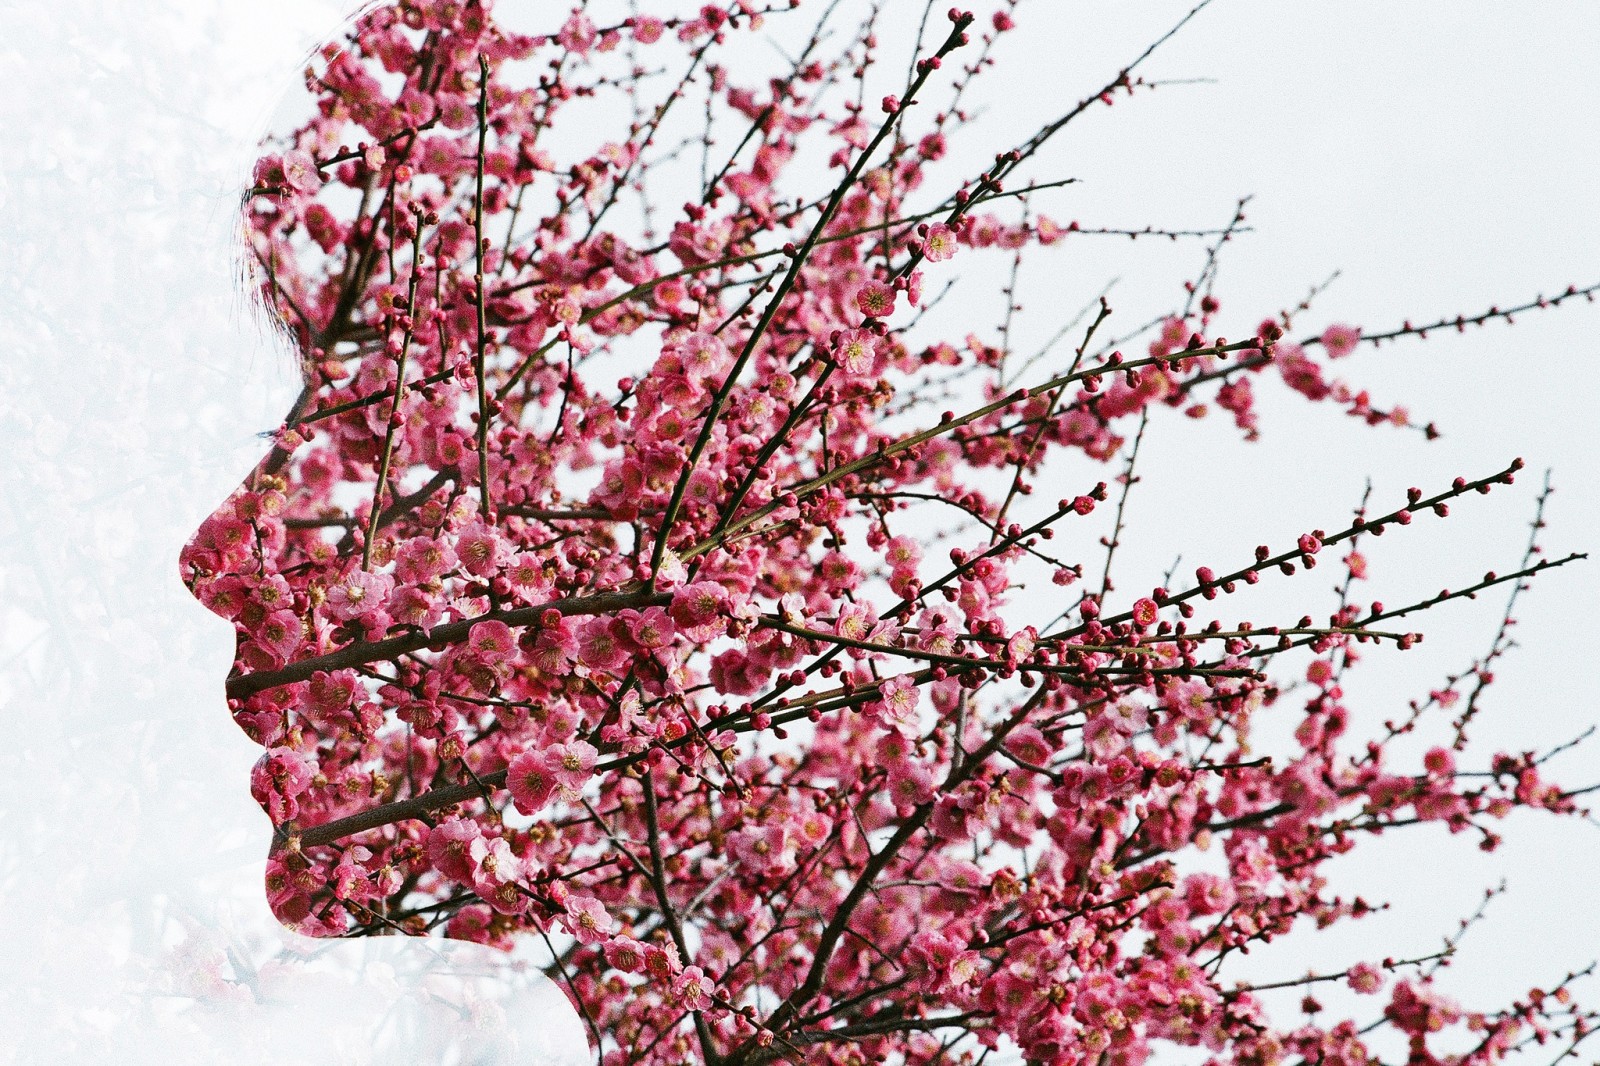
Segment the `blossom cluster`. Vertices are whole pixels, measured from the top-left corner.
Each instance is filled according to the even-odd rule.
[[[246,241],[263,297],[304,355],[305,389],[257,470],[203,525],[181,556],[185,581],[239,637],[228,693],[234,719],[265,751],[249,785],[276,828],[266,890],[279,919],[312,936],[434,932],[500,946],[542,936],[606,1063],[970,1061],[1005,1043],[1035,1063],[1135,1065],[1162,1043],[1206,1048],[1220,1060],[1369,1062],[1371,1035],[1350,1020],[1273,1021],[1256,989],[1225,980],[1223,962],[1304,922],[1328,925],[1372,910],[1329,889],[1323,866],[1373,832],[1430,821],[1494,844],[1493,824],[1516,807],[1577,811],[1532,753],[1500,755],[1481,773],[1456,770],[1466,728],[1413,767],[1390,753],[1412,722],[1353,746],[1341,675],[1374,645],[1412,646],[1421,636],[1384,624],[1422,606],[1342,601],[1329,617],[1276,625],[1194,620],[1196,611],[1246,585],[1343,557],[1346,591],[1366,573],[1360,541],[1513,480],[1519,463],[1273,548],[1244,549],[1235,566],[1129,596],[1087,579],[1088,557],[1055,550],[1118,492],[1103,465],[1126,455],[1142,420],[1222,409],[1253,438],[1255,391],[1273,384],[1375,423],[1408,424],[1328,370],[1369,337],[1344,324],[1291,341],[1289,314],[1254,314],[1230,342],[1210,287],[1195,287],[1130,355],[1095,340],[1103,312],[1064,366],[1018,388],[1002,342],[918,330],[935,288],[966,262],[1088,238],[1085,228],[1015,208],[1020,171],[1055,128],[953,180],[950,143],[978,132],[958,100],[1020,17],[1016,0],[933,24],[903,88],[873,106],[857,92],[882,51],[869,20],[835,55],[819,25],[782,77],[739,79],[751,32],[794,14],[737,0],[668,19],[581,7],[546,34],[515,33],[474,0],[389,0],[369,10],[306,71],[315,111],[260,158],[244,206]],[[1571,1035],[1587,1017],[1543,995],[1501,1013],[1468,1013],[1443,999],[1416,966],[1373,958],[1327,978],[1388,1000],[1381,1017],[1425,1062],[1470,1029],[1470,1062],[1497,1061],[1532,1029]],[[1069,608],[1054,620],[1019,620],[1012,593],[1029,573],[1057,583]],[[711,166],[681,209],[657,203],[675,159],[704,152]],[[1293,749],[1257,755],[1250,724],[1264,714],[1299,716]],[[744,138],[674,137],[673,115],[712,113]],[[1312,655],[1294,710],[1276,656]],[[1549,563],[1533,562],[1443,599],[1523,580]],[[583,107],[625,116],[603,141]],[[1078,110],[1140,86],[1128,71]],[[961,522],[942,553],[927,530],[954,515]]]

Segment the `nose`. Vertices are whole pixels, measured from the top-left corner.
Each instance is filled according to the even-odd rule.
[[[247,607],[251,574],[259,579],[267,575],[266,541],[275,540],[269,529],[264,539],[261,518],[278,516],[287,502],[284,494],[285,482],[281,474],[293,454],[295,439],[290,435],[313,401],[316,389],[308,382],[302,389],[268,451],[241,484],[195,529],[179,556],[180,579],[201,604],[218,616],[236,622]]]
[[[201,605],[233,626],[235,639],[230,675],[278,667],[292,659],[304,640],[305,593],[296,594],[280,572],[286,537],[281,517],[288,505],[284,472],[295,449],[292,428],[308,409],[315,392],[309,385],[302,390],[270,447],[247,477],[200,523],[179,554],[180,579]],[[234,719],[254,742],[270,747],[281,738],[284,720],[280,709],[253,712],[242,705],[233,707]]]

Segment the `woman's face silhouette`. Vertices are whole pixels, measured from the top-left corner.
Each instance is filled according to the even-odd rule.
[[[182,578],[202,604],[235,625],[238,651],[227,691],[234,720],[264,751],[249,785],[276,828],[267,877],[268,897],[280,920],[311,936],[391,931],[419,934],[448,923],[452,934],[483,940],[501,936],[529,899],[510,889],[525,855],[505,854],[507,835],[464,834],[442,858],[428,853],[441,802],[409,820],[392,819],[349,845],[340,833],[303,837],[304,829],[471,781],[474,766],[496,768],[537,741],[573,743],[575,722],[535,722],[536,698],[561,678],[537,676],[521,663],[515,636],[505,624],[472,626],[471,620],[532,607],[549,598],[563,565],[582,569],[611,536],[519,514],[525,501],[552,501],[555,472],[580,460],[594,437],[573,433],[576,419],[594,419],[592,404],[538,354],[566,312],[510,285],[527,256],[479,246],[484,223],[534,180],[538,159],[519,155],[516,129],[479,126],[480,78],[487,67],[531,52],[531,41],[492,28],[476,4],[380,5],[355,23],[347,41],[321,52],[307,119],[258,162],[243,208],[247,255],[263,301],[295,340],[305,387],[255,471],[198,529],[181,555]],[[530,425],[554,401],[564,401],[564,422],[518,434],[513,418]],[[475,280],[481,270],[508,292],[480,301]],[[469,860],[491,880],[450,880]],[[498,123],[511,100],[481,101]],[[494,237],[509,244],[510,230],[502,221]],[[618,578],[588,571],[591,583]]]
[[[990,793],[939,795],[957,760],[987,749],[981,712],[942,667],[867,707],[846,687],[876,668],[851,652],[839,684],[800,671],[842,648],[769,625],[810,616],[867,645],[918,631],[938,657],[988,640],[1025,659],[1035,643],[967,629],[1009,590],[1002,566],[961,585],[959,611],[877,619],[838,528],[842,517],[885,531],[896,491],[984,515],[960,464],[1003,463],[1009,421],[955,444],[943,438],[840,493],[820,494],[729,552],[718,539],[734,516],[765,508],[892,436],[873,423],[920,398],[895,388],[932,363],[964,373],[997,356],[977,340],[928,348],[924,365],[863,316],[917,302],[866,280],[912,253],[875,235],[944,146],[942,133],[912,141],[838,221],[872,237],[827,246],[748,367],[734,357],[784,260],[758,258],[817,217],[787,210],[774,184],[820,104],[728,86],[714,70],[705,108],[728,104],[749,141],[656,137],[654,102],[633,97],[644,76],[697,64],[707,29],[686,24],[676,67],[632,54],[679,38],[650,18],[610,31],[576,14],[552,42],[492,28],[477,2],[392,0],[313,63],[309,116],[262,158],[243,208],[248,257],[264,303],[292,337],[307,383],[257,469],[202,525],[182,554],[182,576],[199,601],[235,626],[238,652],[226,686],[233,719],[264,751],[248,785],[275,827],[266,889],[277,917],[311,936],[444,932],[496,945],[552,931],[576,996],[612,1040],[617,1017],[643,1002],[660,1037],[728,1002],[768,1007],[795,987],[788,1033],[840,1010],[839,1025],[891,1017],[876,995],[896,990],[906,938],[1004,920],[1000,894],[1028,892],[1017,880],[974,891],[1003,859],[976,839],[1001,801],[1019,809],[1004,847],[1040,847],[1028,874],[1079,888],[1074,853],[1100,850],[1101,830],[1044,842],[1028,818],[1041,785],[1027,770],[1057,757],[1061,732],[1020,731]],[[695,186],[658,241],[637,201],[641,147],[710,161],[712,192]],[[769,736],[807,712],[749,713],[773,693],[834,696],[802,761],[728,740],[734,728]],[[857,556],[889,576],[879,604],[918,598],[919,556],[904,527]],[[570,152],[550,140],[553,117],[611,93],[623,120],[589,124],[592,143]],[[1107,457],[1121,443],[1098,413],[1074,408],[1069,438],[1037,433],[1029,442]],[[819,137],[848,163],[879,116],[859,98]],[[918,807],[934,810],[926,843],[904,868],[878,844]],[[960,960],[969,977],[1020,961],[1021,947],[1004,941]],[[930,261],[967,253],[971,233],[938,224],[925,233]],[[814,395],[823,412],[778,455],[767,451]],[[1077,940],[1138,960],[1141,931]],[[1025,244],[1031,236],[988,217],[979,239]],[[1198,719],[1220,686],[1194,681],[1184,704]],[[643,335],[651,363],[627,363],[621,341]],[[697,468],[690,446],[700,425],[717,427]],[[861,885],[857,926],[840,900],[841,885]],[[931,701],[939,723],[925,738],[907,739]],[[676,1061],[691,1054],[660,1040],[662,1051],[628,1061]],[[520,84],[506,70],[524,57],[540,66]],[[906,1018],[936,1001],[892,1000]],[[1080,708],[1048,706],[1052,723]]]
[[[809,118],[768,124],[746,95],[732,94],[731,122],[767,131],[719,177],[735,195],[705,193],[681,149],[646,164],[641,148],[667,136],[672,90],[656,112],[643,95],[652,47],[696,67],[727,30],[759,23],[704,14],[675,26],[641,15],[608,28],[577,12],[550,38],[513,33],[474,4],[400,2],[377,5],[308,68],[309,115],[259,159],[243,208],[247,258],[262,301],[295,341],[305,386],[257,469],[198,529],[180,557],[183,579],[203,605],[235,625],[238,653],[226,687],[233,719],[264,751],[249,784],[275,828],[267,891],[279,919],[308,935],[433,931],[504,945],[512,932],[559,918],[585,943],[611,920],[551,869],[603,870],[620,861],[601,818],[558,819],[601,792],[626,825],[637,817],[636,776],[670,759],[693,787],[676,798],[688,847],[715,830],[706,813],[745,793],[729,780],[713,788],[697,762],[723,778],[741,714],[718,701],[780,687],[808,653],[804,639],[754,626],[755,596],[836,599],[842,570],[819,569],[811,548],[823,531],[780,522],[770,543],[724,547],[735,515],[792,511],[775,486],[829,464],[829,451],[865,439],[887,394],[879,381],[890,358],[903,370],[918,364],[856,298],[869,276],[864,241],[828,251],[841,265],[771,323],[771,339],[733,356],[772,268],[785,269],[781,244],[752,254],[753,240],[772,226],[813,225],[801,207],[786,214],[774,186]],[[818,439],[808,427],[785,452],[756,453],[783,434],[785,418],[820,400],[845,403]],[[651,236],[653,198],[691,172],[689,202],[667,241]],[[780,800],[812,837],[833,824],[819,795],[804,791]],[[689,943],[679,934],[653,947],[674,973]],[[855,125],[829,133],[826,151],[854,151]],[[711,660],[706,645],[727,634],[745,642]],[[849,324],[844,364],[831,363],[839,323]],[[797,83],[822,75],[814,62],[790,71]],[[867,223],[865,197],[840,224]],[[871,285],[883,312],[896,291]]]
[[[514,931],[582,912],[541,871],[602,851],[607,837],[597,824],[551,829],[551,813],[580,808],[597,763],[656,765],[655,741],[679,744],[714,696],[685,669],[689,657],[727,629],[728,589],[749,591],[757,575],[742,559],[701,573],[685,615],[667,611],[689,572],[672,551],[650,552],[649,529],[673,499],[682,536],[710,529],[710,474],[683,483],[685,431],[732,360],[708,324],[722,298],[693,279],[733,238],[730,228],[672,236],[681,277],[615,234],[641,217],[635,150],[605,138],[602,118],[626,128],[640,76],[636,51],[673,38],[649,16],[606,29],[575,13],[553,39],[520,35],[491,20],[477,3],[378,4],[308,67],[309,117],[269,144],[243,203],[246,258],[262,301],[296,345],[305,386],[254,472],[196,531],[180,557],[183,580],[203,605],[235,625],[237,652],[226,690],[233,719],[263,751],[249,786],[275,828],[266,889],[275,914],[292,928],[312,936],[434,932],[504,945]],[[757,408],[771,421],[794,385],[787,349],[764,359]],[[618,343],[643,329],[656,340],[645,346],[652,383],[614,376],[631,369]],[[778,638],[766,658],[767,672],[796,662],[797,642]],[[552,139],[557,109],[578,108],[578,132]],[[629,442],[641,403],[653,419]],[[676,710],[645,719],[642,699]],[[717,26],[693,24],[708,43]]]

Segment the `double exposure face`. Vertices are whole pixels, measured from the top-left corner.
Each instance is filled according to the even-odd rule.
[[[763,335],[752,329],[751,298],[789,258],[766,233],[816,221],[781,209],[774,186],[809,118],[770,121],[701,207],[691,203],[660,240],[646,193],[675,188],[667,122],[638,124],[654,64],[698,65],[742,20],[713,12],[673,23],[638,15],[607,26],[576,13],[553,35],[521,35],[470,4],[404,2],[377,5],[308,67],[305,119],[266,144],[243,203],[246,252],[262,301],[295,342],[305,385],[256,470],[196,531],[181,557],[182,577],[200,602],[235,626],[238,652],[226,689],[232,718],[264,751],[249,786],[274,827],[266,894],[281,921],[310,936],[434,932],[507,946],[516,932],[556,929],[587,945],[620,944],[680,980],[688,942],[642,912],[624,926],[641,886],[617,875],[616,832],[645,838],[640,782],[673,775],[654,800],[688,849],[720,834],[716,811],[753,793],[729,778],[738,733],[772,721],[733,702],[800,683],[806,640],[754,625],[766,603],[839,595],[817,564],[827,525],[796,535],[795,509],[777,490],[866,439],[890,360],[912,359],[860,305],[871,241],[828,242]],[[814,836],[832,823],[818,794],[773,795]],[[881,182],[829,215],[848,231],[866,221]],[[817,416],[819,397],[843,404],[821,435],[791,414]],[[733,90],[731,116],[743,128],[760,115],[749,94]],[[793,834],[783,832],[766,864],[794,862]],[[827,152],[858,137],[853,125],[822,143]],[[892,305],[896,289],[876,280],[874,298]],[[757,453],[794,430],[789,449]]]
[[[1047,217],[1055,174],[1018,173],[1071,118],[1151,85],[1127,69],[1012,147],[992,142],[967,94],[1018,3],[995,0],[985,15],[860,0],[788,23],[790,0],[685,3],[676,21],[634,14],[635,0],[588,0],[552,32],[520,33],[484,0],[384,0],[309,64],[304,118],[265,148],[242,206],[245,247],[262,301],[295,341],[305,386],[255,471],[198,529],[180,557],[184,581],[238,636],[228,709],[263,752],[248,785],[273,825],[266,894],[281,921],[310,936],[437,933],[503,946],[539,942],[608,1064],[979,1061],[1008,1039],[1027,1061],[1138,1066],[1160,1040],[1237,1061],[1372,1060],[1355,1021],[1302,1020],[1275,1030],[1228,960],[1308,919],[1323,927],[1372,909],[1326,892],[1324,866],[1360,836],[1427,821],[1483,831],[1517,805],[1577,812],[1529,753],[1457,772],[1470,710],[1417,770],[1388,750],[1442,694],[1362,746],[1340,679],[1371,645],[1416,643],[1399,618],[1571,560],[1542,561],[1425,602],[1367,610],[1352,598],[1368,537],[1512,480],[1519,465],[1316,530],[1181,574],[1126,580],[1123,516],[1144,429],[1222,414],[1253,439],[1255,390],[1272,382],[1372,424],[1407,421],[1331,375],[1330,362],[1365,343],[1423,331],[1284,333],[1298,309],[1222,318],[1214,264],[1244,213],[1219,231],[1083,228]],[[1104,297],[1030,356],[1013,351],[1023,253],[1153,233],[1213,239],[1200,278],[1132,333],[1108,341]],[[1223,621],[1250,585],[1320,565],[1345,577],[1329,622]],[[1385,1020],[1433,1060],[1426,1035],[1462,1020],[1426,983],[1367,968],[1306,978],[1395,991]],[[1263,489],[1247,469],[1199,464],[1212,516],[1234,524]],[[1004,301],[1003,325],[956,298],[934,316],[953,259]],[[1298,728],[1250,731],[1269,709]],[[1313,658],[1274,682],[1279,654]],[[1054,271],[1049,315],[1073,271]],[[949,146],[980,143],[976,166]]]

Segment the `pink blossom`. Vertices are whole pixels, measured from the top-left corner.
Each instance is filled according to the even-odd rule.
[[[746,696],[754,695],[761,690],[770,671],[761,669],[747,653],[734,647],[725,651],[713,658],[710,669],[710,675],[713,686],[721,693]]]
[[[1102,714],[1091,718],[1084,727],[1083,733],[1085,746],[1096,759],[1102,761],[1106,760],[1123,750],[1126,745],[1125,736],[1110,717]]]
[[[544,564],[533,553],[519,553],[507,562],[504,574],[512,585],[532,593],[536,600],[549,590],[549,579],[545,571]]]
[[[1436,746],[1430,749],[1424,756],[1423,763],[1428,774],[1433,777],[1442,778],[1448,778],[1452,776],[1455,770],[1455,761],[1453,753],[1448,749]]]
[[[786,863],[787,833],[783,826],[776,825],[746,830],[735,834],[730,838],[729,845],[732,855],[741,866],[754,872],[768,872],[783,868]]]
[[[1288,386],[1312,400],[1322,400],[1331,395],[1333,390],[1324,380],[1320,367],[1305,356],[1304,351],[1298,345],[1287,345],[1280,346],[1276,365]]]
[[[581,944],[593,944],[604,940],[616,924],[603,905],[596,899],[585,896],[568,899],[566,923],[568,930]]]
[[[559,785],[565,790],[575,793],[581,790],[590,778],[598,752],[594,747],[586,742],[578,740],[569,743],[553,745],[545,754],[546,764],[554,774]]]
[[[512,759],[507,768],[506,784],[517,810],[524,815],[535,815],[547,805],[553,797],[558,786],[558,780],[544,752],[525,752]]]
[[[441,873],[459,882],[467,883],[472,876],[474,865],[471,849],[474,841],[480,840],[481,830],[474,821],[451,817],[429,831],[427,839],[427,852],[430,863]]]
[[[925,257],[931,262],[940,262],[948,260],[955,255],[957,248],[957,240],[955,232],[948,226],[943,223],[936,223],[930,226],[923,245]]]
[[[1390,1002],[1383,1013],[1399,1030],[1419,1036],[1437,1031],[1458,1019],[1461,1014],[1459,1006],[1433,988],[1431,984],[1419,981],[1402,980],[1395,985]]]
[[[1236,898],[1233,886],[1221,877],[1207,873],[1196,873],[1184,879],[1184,898],[1192,913],[1199,915],[1207,915],[1221,913],[1231,906]]]
[[[673,984],[673,995],[684,1009],[694,1011],[704,1010],[711,1006],[711,996],[714,990],[714,985],[699,966],[690,965],[684,968]]]
[[[526,868],[503,838],[479,838],[472,842],[469,852],[476,865],[473,871],[473,887],[475,892],[497,911],[503,914],[517,914],[527,909],[530,901],[517,884],[526,875]]]
[[[309,194],[317,192],[323,183],[315,167],[315,162],[309,153],[298,149],[286,153],[283,157],[282,168],[285,181],[298,192]]]
[[[701,581],[683,587],[675,591],[670,606],[671,618],[685,637],[693,642],[703,642],[719,635],[727,628],[724,614],[728,606],[727,590],[718,583]]]
[[[617,670],[627,662],[627,653],[614,630],[613,618],[598,616],[585,621],[580,629],[578,639],[578,660],[593,670]]]
[[[934,782],[932,774],[924,763],[915,759],[904,759],[890,766],[888,774],[886,792],[895,809],[903,814],[908,814],[917,807],[931,799],[934,793]]]
[[[664,945],[652,944],[645,948],[644,965],[645,972],[657,981],[666,982],[672,980],[680,971],[681,965],[676,948],[669,943]]]
[[[723,341],[713,334],[697,331],[679,341],[677,349],[682,359],[685,372],[695,380],[711,380],[714,386],[720,384],[721,378],[731,365],[732,357]]]
[[[1139,626],[1147,628],[1153,626],[1158,618],[1158,606],[1153,599],[1147,597],[1138,599],[1133,606],[1132,612],[1134,620]]]
[[[353,570],[328,588],[324,607],[332,617],[342,620],[349,620],[369,611],[381,608],[386,600],[393,583],[389,576],[360,570]]]
[[[892,287],[880,281],[868,281],[857,293],[856,304],[861,313],[871,318],[887,318],[892,314],[895,306],[896,292]]]
[[[609,940],[604,949],[604,954],[608,964],[624,973],[637,973],[644,967],[645,945],[630,937],[618,936]]]
[[[669,646],[675,634],[675,626],[668,612],[660,607],[650,607],[641,612],[624,612],[629,633],[632,638],[639,646],[648,650],[656,650]]]
[[[872,635],[876,620],[870,607],[859,603],[847,603],[841,607],[838,618],[834,626],[834,632],[840,636],[852,641],[867,641]]]
[[[1346,325],[1329,325],[1321,337],[1321,341],[1330,358],[1341,358],[1353,352],[1361,339],[1361,331],[1357,328]]]
[[[497,620],[486,620],[474,625],[468,636],[468,646],[480,661],[492,664],[502,661],[514,654],[516,647],[516,640],[509,626]]]
[[[635,16],[631,19],[633,36],[640,44],[652,44],[659,40],[664,30],[664,23],[660,18],[649,16]]]
[[[289,748],[277,747],[269,750],[258,760],[252,772],[251,793],[277,825],[295,818],[299,809],[299,798],[309,789],[316,772],[314,764],[306,754]]]
[[[565,48],[580,55],[586,54],[595,43],[597,36],[596,28],[591,20],[580,11],[574,11],[557,35],[558,42]]]
[[[535,641],[532,655],[533,665],[542,672],[553,675],[562,673],[569,664],[577,659],[579,646],[578,631],[572,620],[563,616],[556,619],[554,623],[544,625]]]
[[[917,727],[917,710],[921,691],[909,677],[901,674],[886,681],[879,687],[880,699],[868,705],[878,721],[888,728],[904,733],[914,732]]]
[[[841,333],[835,349],[841,371],[851,377],[876,377],[882,374],[886,361],[879,352],[876,338],[869,330],[851,329]]]
[[[479,577],[487,576],[496,570],[503,556],[503,543],[497,532],[480,521],[476,521],[460,531],[457,539],[455,551],[463,568],[469,573]]]
[[[430,631],[443,618],[443,610],[436,597],[414,586],[400,586],[391,593],[386,606],[393,620],[401,624],[414,626],[425,632]]]
[[[303,636],[303,628],[300,618],[290,610],[280,610],[268,615],[263,621],[258,631],[258,638],[263,645],[275,653],[282,662],[291,658],[302,642]]]
[[[1358,963],[1347,971],[1347,983],[1350,988],[1359,994],[1366,995],[1374,994],[1381,990],[1384,982],[1382,977],[1377,968],[1368,963]]]
[[[398,581],[408,584],[419,585],[435,580],[455,566],[457,561],[454,550],[443,541],[430,537],[419,537],[402,544],[396,555],[395,577]]]
[[[922,558],[922,547],[912,538],[898,535],[886,544],[884,556],[889,565],[895,569],[914,568]]]

